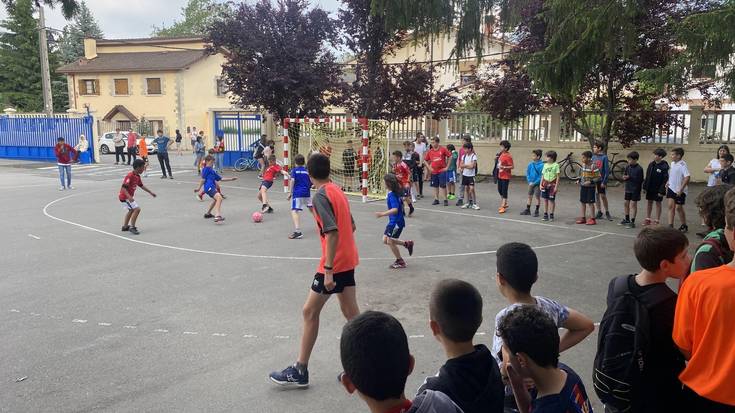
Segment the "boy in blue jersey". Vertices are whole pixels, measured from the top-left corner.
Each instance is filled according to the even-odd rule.
[[[224,178],[215,172],[213,168],[215,158],[211,155],[208,155],[204,158],[205,166],[202,170],[200,183],[194,191],[197,194],[202,187],[204,191],[213,200],[209,207],[208,211],[204,215],[204,219],[214,218],[214,222],[218,223],[225,220],[221,215],[221,205],[224,197],[217,191],[217,182],[220,181],[224,182],[229,181],[233,181],[237,179],[236,177]],[[215,212],[214,216],[212,213],[213,209]]]
[[[388,210],[375,213],[377,218],[388,216],[389,222],[384,232],[383,241],[388,246],[397,260],[389,267],[393,269],[406,268],[406,263],[401,256],[399,251],[397,245],[403,246],[408,250],[409,256],[413,253],[414,242],[410,240],[402,241],[399,238],[405,225],[403,202],[401,196],[403,191],[397,177],[394,174],[390,173],[385,175],[384,179],[386,187],[389,191],[387,195],[387,204]]]
[[[299,214],[305,207],[311,210],[312,206],[310,192],[312,184],[305,166],[305,159],[303,155],[297,154],[294,159],[295,166],[290,172],[289,193],[288,198],[291,202],[291,213],[295,229],[293,233],[289,236],[289,239],[300,239],[304,236],[300,228],[300,219]]]
[[[526,208],[525,210],[521,212],[521,215],[531,215],[531,209],[532,202],[535,196],[536,202],[535,210],[533,214],[534,217],[539,217],[540,200],[541,190],[540,186],[542,178],[542,172],[544,167],[544,163],[541,159],[542,155],[542,151],[540,149],[532,150],[532,159],[527,168],[526,177],[528,184],[528,198]]]
[[[613,218],[609,211],[608,200],[606,194],[606,188],[610,172],[609,160],[604,151],[605,145],[601,142],[598,141],[594,143],[593,148],[594,155],[592,157],[592,162],[600,172],[602,178],[596,184],[596,197],[597,215],[593,218],[601,219],[604,213],[606,219],[612,222]]]

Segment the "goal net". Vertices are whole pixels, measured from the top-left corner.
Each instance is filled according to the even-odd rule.
[[[284,165],[293,166],[293,158],[299,153],[308,159],[309,154],[321,153],[330,157],[332,181],[341,186],[346,193],[353,195],[361,195],[364,202],[385,198],[386,192],[383,177],[389,169],[390,153],[387,123],[360,118],[336,117],[322,118],[290,118],[284,120]]]

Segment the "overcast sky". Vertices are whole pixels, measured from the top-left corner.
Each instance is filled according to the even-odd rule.
[[[181,9],[189,0],[86,0],[87,4],[101,27],[106,38],[134,38],[150,36],[153,26],[169,25],[175,20],[180,19]],[[46,7],[46,26],[61,29],[67,24],[58,8],[52,10]],[[310,0],[311,4],[318,5],[331,12],[337,11],[339,4],[339,0]],[[0,19],[5,19],[7,15],[5,7],[0,7]]]

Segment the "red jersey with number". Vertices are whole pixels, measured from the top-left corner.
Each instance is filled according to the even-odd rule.
[[[277,164],[273,165],[272,165],[267,168],[263,175],[263,180],[266,181],[273,182],[276,175],[277,174],[281,173],[282,169],[282,167]]]
[[[410,187],[410,179],[411,173],[409,168],[406,164],[402,161],[396,164],[395,164],[393,168],[393,172],[396,176],[400,184],[404,187]]]
[[[436,150],[432,147],[426,152],[425,156],[425,160],[429,162],[432,170],[434,174],[439,173],[443,169],[447,167],[447,159],[451,158],[451,154],[444,146],[439,146]]]
[[[121,189],[119,193],[119,201],[125,201],[128,199],[125,193],[126,189],[132,198],[135,192],[138,187],[143,185],[141,177],[133,171],[130,171],[126,176],[123,181]]]
[[[511,155],[507,152],[502,152],[498,159],[498,167],[502,166],[509,167],[513,166],[513,160]],[[500,169],[499,167],[498,174],[498,179],[509,180],[512,174],[510,169]]]

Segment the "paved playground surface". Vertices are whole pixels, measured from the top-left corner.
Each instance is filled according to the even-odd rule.
[[[192,195],[197,180],[187,155],[180,158],[172,154],[175,180],[160,180],[155,159],[151,176],[143,181],[159,195],[155,200],[140,190],[135,196],[142,209],[138,237],[119,231],[124,212],[116,198],[122,178],[130,167],[110,165],[111,157],[104,157],[104,164],[74,167],[74,191],[58,192],[58,178],[54,165],[0,161],[1,247],[3,254],[0,276],[0,372],[0,411],[126,411],[236,411],[265,412],[368,411],[357,396],[350,396],[335,382],[340,367],[338,339],[344,321],[336,303],[329,303],[323,311],[320,335],[310,364],[311,384],[309,389],[285,391],[270,384],[266,375],[295,361],[300,335],[301,311],[319,256],[319,245],[312,218],[305,216],[304,240],[288,240],[292,225],[280,182],[273,186],[273,213],[260,224],[251,223],[249,215],[260,207],[255,197],[258,180],[253,172],[236,174],[241,180],[225,184],[224,224],[217,225],[201,217],[207,207]],[[452,276],[472,282],[484,296],[484,319],[476,342],[490,345],[495,313],[507,304],[495,287],[495,250],[506,241],[523,241],[535,247],[540,261],[540,279],[532,292],[555,299],[599,321],[604,311],[606,288],[610,278],[639,270],[631,249],[636,232],[617,225],[622,213],[622,187],[611,188],[611,204],[616,220],[591,227],[572,224],[578,212],[578,187],[564,183],[560,191],[556,223],[518,215],[525,203],[525,185],[519,179],[511,184],[509,213],[498,215],[496,188],[487,182],[477,185],[481,211],[430,205],[430,197],[419,202],[415,218],[408,219],[404,237],[416,240],[415,253],[404,270],[390,270],[391,255],[380,239],[387,220],[373,217],[385,204],[352,202],[361,261],[357,274],[359,308],[391,312],[404,324],[417,365],[406,386],[410,397],[427,375],[433,375],[446,358],[428,327],[428,296],[435,282]],[[581,375],[596,408],[600,407],[592,389],[591,372],[597,336],[596,332],[560,357]],[[690,233],[700,230],[693,202],[688,202]],[[695,186],[690,192],[690,200],[702,189]]]

